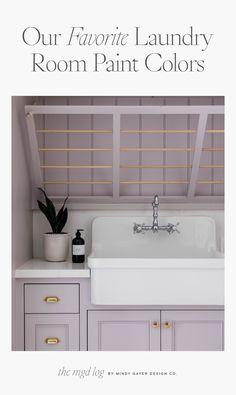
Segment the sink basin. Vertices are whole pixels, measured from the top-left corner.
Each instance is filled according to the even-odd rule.
[[[181,217],[159,217],[159,225],[165,225],[179,222],[180,234],[174,233],[169,235],[166,231],[159,231],[155,233],[148,231],[143,234],[133,234],[133,222],[139,223],[152,224],[152,217],[100,217],[95,219],[92,226],[92,251],[88,258],[88,265],[91,270],[91,299],[93,304],[106,305],[224,305],[224,265],[223,254],[216,250],[215,222],[212,218],[200,216],[183,216]]]

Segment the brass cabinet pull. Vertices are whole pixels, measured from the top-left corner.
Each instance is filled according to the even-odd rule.
[[[172,325],[171,322],[165,322],[163,325],[164,329],[165,327],[166,329],[171,328]]]
[[[59,343],[61,341],[59,339],[55,337],[56,338],[47,338],[45,339],[45,343],[49,345],[54,345]]]
[[[157,321],[153,321],[152,323],[152,327],[155,328],[159,328],[160,326],[159,322]]]
[[[46,296],[44,299],[45,302],[48,303],[56,303],[60,301],[60,298],[56,296]]]

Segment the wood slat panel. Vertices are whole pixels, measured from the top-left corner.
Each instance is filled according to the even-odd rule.
[[[112,148],[39,148],[39,151],[59,151],[69,151],[67,152],[79,151],[83,152],[84,151],[107,151],[111,152],[112,150]]]
[[[124,184],[178,184],[176,185],[185,184],[189,184],[189,181],[175,181],[171,180],[173,181],[122,181],[119,183]],[[223,181],[217,181],[211,180],[209,181],[197,181],[197,184],[222,184],[225,182]]]
[[[128,169],[137,168],[153,169],[158,168],[162,169],[165,168],[171,168],[175,169],[182,168],[192,168],[192,165],[149,165],[151,166],[145,165],[122,165],[119,167],[123,169],[130,168]],[[222,165],[201,165],[200,168],[224,168],[224,166]]]
[[[172,134],[179,133],[196,133],[197,131],[196,129],[188,130],[176,130],[178,129],[172,130],[165,130],[159,129],[161,130],[121,130],[121,133],[135,134],[136,133],[144,133],[156,134],[154,133],[161,134],[169,134],[174,133]],[[224,133],[224,130],[220,129],[219,130],[213,129],[211,130],[206,130],[206,133]]]
[[[179,152],[193,151],[193,149],[191,148],[175,148],[177,147],[167,148],[156,147],[150,148],[152,147],[138,148],[129,147],[125,147],[120,149],[122,150],[120,151],[125,152],[147,152],[151,151],[160,152],[174,152],[181,151]]]
[[[89,181],[45,181],[42,183],[46,185],[59,184],[65,185],[82,184],[112,184],[112,181],[93,181],[87,180]]]
[[[98,130],[100,129],[95,130],[93,129],[89,130],[85,129],[81,130],[80,129],[76,130],[68,129],[61,129],[63,130],[55,129],[56,130],[50,129],[37,129],[36,132],[39,133],[112,133],[112,130]]]
[[[94,169],[100,169],[98,168],[105,169],[110,169],[113,167],[110,165],[80,165],[76,166],[70,165],[66,166],[62,165],[49,165],[51,166],[46,165],[42,165],[40,166],[43,170],[44,168],[59,169]]]
[[[121,148],[122,153],[123,152],[127,152],[152,151],[161,151],[159,152],[166,151],[177,151],[194,151],[194,149],[192,148],[174,148],[176,147],[168,148],[140,148],[124,147],[126,148]],[[112,151],[112,148],[39,148],[39,152],[50,151],[78,151]],[[224,151],[224,148],[203,148],[202,151]]]
[[[120,149],[122,150],[120,151],[127,152],[137,152],[141,151],[146,152],[150,151],[163,152],[176,152],[180,151],[181,152],[193,152],[194,150],[194,148],[178,148],[174,147],[168,148],[161,148],[157,147],[149,148],[150,147],[144,148],[139,148],[125,147]],[[208,152],[215,151],[224,151],[224,148],[203,148],[202,151],[210,151]]]

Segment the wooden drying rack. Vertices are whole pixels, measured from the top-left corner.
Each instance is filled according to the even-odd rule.
[[[93,185],[98,184],[102,185],[103,184],[112,184],[112,181],[91,181],[87,180],[83,181],[64,181],[60,180],[56,181],[55,180],[53,181],[43,181],[42,184],[45,185],[50,185],[54,184],[63,185],[67,185],[86,184]],[[120,184],[130,184],[128,185],[135,184],[148,184],[152,185],[157,184],[163,185],[174,184],[178,185],[185,184],[185,185],[189,184],[189,181],[173,181],[169,180],[171,181],[120,181]],[[218,180],[216,181],[197,181],[197,184],[222,184],[225,182]]]
[[[113,133],[112,129],[107,130],[101,129],[96,129],[98,130],[92,129],[75,129],[77,130],[69,129],[36,129],[37,134],[38,133],[90,133]],[[178,130],[179,129],[162,130],[164,129],[156,130],[131,130],[125,129],[120,131],[121,133],[134,134],[139,133],[161,134],[182,133],[196,133],[198,129],[186,130],[182,130],[184,129]],[[206,133],[224,133],[224,130],[220,129],[214,129],[210,130],[206,130]]]
[[[223,180],[208,180],[206,181],[197,179],[199,168],[204,169],[215,169],[224,168],[224,165],[200,165],[201,152],[224,152],[224,147],[203,147],[203,141],[205,133],[214,134],[224,133],[223,129],[206,129],[207,119],[209,114],[224,114],[224,106],[218,105],[200,106],[98,106],[25,106],[25,110],[30,146],[32,154],[32,176],[33,186],[53,184],[63,184],[68,185],[87,184],[91,185],[102,184],[112,184],[112,201],[119,201],[120,195],[120,185],[137,184],[137,185],[154,184],[168,185],[169,184],[179,184],[188,185],[187,199],[191,200],[195,194],[197,184],[210,184],[212,185],[223,184]],[[120,129],[120,117],[125,114],[159,114],[163,115],[172,114],[195,114],[199,116],[197,129],[182,129],[168,130],[156,129],[138,130]],[[113,129],[107,129],[37,129],[35,127],[34,116],[39,114],[43,115],[52,114],[63,114],[67,115],[76,114],[109,114],[113,116]],[[111,134],[114,148],[109,147],[89,147],[85,148],[79,147],[74,148],[64,147],[53,147],[47,148],[38,146],[36,134],[45,134],[49,133],[53,134],[62,133],[71,134],[75,133],[88,134],[96,134],[100,133]],[[185,134],[196,134],[195,148],[185,147],[121,147],[120,140],[122,134]],[[193,157],[192,165],[125,165],[120,165],[120,152],[164,152],[193,152]],[[112,164],[104,165],[81,165],[77,164],[73,165],[54,165],[40,164],[39,152],[89,152],[93,153],[98,152],[113,152],[113,157]],[[154,180],[146,181],[140,180],[134,181],[120,180],[120,169],[180,169],[178,168],[191,169],[191,175],[189,180]],[[42,181],[42,169],[112,169],[112,180],[76,180],[72,181],[64,180],[54,180]],[[133,197],[127,196],[128,200]],[[94,198],[92,195],[87,198]]]

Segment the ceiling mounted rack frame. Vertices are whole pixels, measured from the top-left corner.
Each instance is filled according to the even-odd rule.
[[[106,106],[98,105],[25,105],[25,113],[27,126],[29,145],[31,153],[31,165],[30,163],[33,195],[33,206],[34,208],[37,195],[37,187],[45,187],[49,185],[63,184],[68,186],[85,184],[92,185],[111,185],[112,191],[109,196],[101,196],[97,194],[89,195],[69,195],[68,205],[78,202],[85,203],[141,203],[149,202],[152,196],[139,194],[133,195],[122,195],[120,186],[131,185],[163,185],[174,184],[185,185],[187,193],[183,195],[160,196],[163,202],[189,203],[200,202],[223,202],[223,196],[211,195],[202,196],[196,195],[196,186],[205,184],[214,185],[224,184],[224,179],[217,180],[213,179],[202,180],[198,177],[199,169],[212,169],[224,169],[224,163],[201,163],[201,157],[203,153],[213,154],[224,151],[224,147],[204,147],[204,139],[206,135],[217,135],[225,131],[221,129],[207,128],[207,122],[209,115],[224,115],[224,105],[191,105],[168,105],[154,106],[142,105],[128,106],[110,105]],[[198,119],[196,128],[180,129],[154,128],[131,129],[122,127],[121,116],[136,115],[140,116],[157,115],[165,116],[172,115],[196,115]],[[93,128],[89,129],[83,128],[79,129],[36,128],[35,116],[56,116],[58,115],[72,116],[77,115],[88,115],[92,116],[103,115],[112,117],[112,127],[103,129]],[[48,134],[55,136],[59,134],[84,135],[89,134],[111,136],[112,140],[112,146],[70,147],[51,147],[39,146],[38,136]],[[127,135],[173,135],[178,136],[186,133],[196,138],[194,147],[165,146],[159,147],[140,146],[136,147],[125,146],[121,145],[121,137]],[[78,163],[57,163],[53,164],[41,163],[40,155],[46,152],[64,152],[68,155],[72,152],[76,153],[85,152],[106,154],[106,152],[112,153],[112,163],[88,163],[84,164]],[[131,154],[136,152],[139,154],[152,152],[168,154],[170,152],[185,153],[192,156],[192,163],[179,164],[167,163],[156,164],[130,163],[121,163],[121,153]],[[123,179],[120,172],[126,169],[130,170],[136,169],[140,172],[147,169],[153,169],[166,171],[170,169],[186,169],[189,173],[189,179]],[[45,180],[42,173],[48,169],[58,170],[63,169],[68,172],[73,169],[80,171],[87,169],[93,171],[97,169],[111,171],[111,179],[57,179]],[[54,193],[49,196],[56,201],[62,200],[65,196]]]

